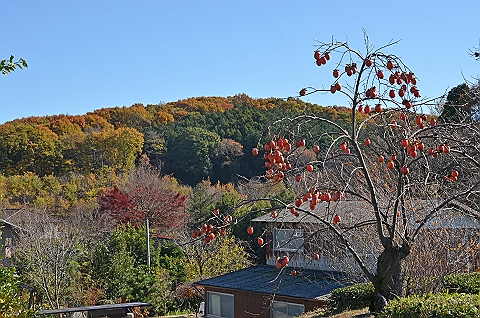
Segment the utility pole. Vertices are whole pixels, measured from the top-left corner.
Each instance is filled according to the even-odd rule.
[[[149,233],[149,220],[147,216],[146,221],[146,241],[147,259],[147,267],[150,268],[150,250]]]

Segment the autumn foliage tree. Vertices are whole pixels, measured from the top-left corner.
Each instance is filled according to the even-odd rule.
[[[436,100],[423,98],[420,93],[417,77],[398,56],[386,52],[397,42],[392,42],[379,48],[373,48],[365,35],[365,53],[351,48],[347,42],[318,42],[314,55],[314,61],[332,80],[323,88],[306,87],[300,90],[299,95],[320,94],[339,94],[348,100],[351,118],[349,126],[340,125],[334,120],[313,114],[307,114],[282,119],[270,124],[258,146],[251,151],[253,155],[263,156],[266,170],[264,177],[266,185],[283,182],[298,195],[295,202],[282,202],[283,206],[296,215],[301,211],[317,219],[322,226],[316,235],[328,235],[330,244],[341,246],[350,255],[366,277],[373,283],[377,296],[377,310],[381,310],[385,302],[405,293],[405,271],[408,257],[415,243],[430,222],[455,200],[473,208],[477,204],[475,199],[480,183],[479,131],[475,123],[438,121],[435,117],[424,113],[427,107],[435,104]],[[343,215],[336,211],[336,206],[345,200],[356,200],[360,203],[354,217]],[[378,252],[375,266],[371,267],[363,254],[365,248]],[[322,201],[327,203],[320,212],[316,207]],[[358,240],[362,235],[367,240]]]
[[[128,194],[123,191],[116,185],[107,191],[101,196],[99,198],[100,207],[100,211],[105,212],[109,212],[110,215],[120,223],[124,224],[131,223],[137,225],[141,217],[137,215],[138,213],[135,208]]]
[[[115,186],[99,197],[100,210],[109,214],[121,223],[130,223],[133,225],[142,225],[148,219],[152,227],[163,234],[173,234],[175,230],[184,227],[186,217],[185,206],[187,196],[179,191],[176,184],[170,177],[166,176],[162,177],[160,171],[145,163],[137,167],[126,183],[122,188]]]
[[[243,245],[231,235],[221,237],[217,238],[209,244],[205,246],[199,239],[195,243],[186,245],[184,249],[186,255],[184,262],[187,273],[187,279],[193,280],[207,278],[221,275],[247,267],[249,265],[248,256]]]

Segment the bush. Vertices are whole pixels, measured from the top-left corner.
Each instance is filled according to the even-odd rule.
[[[395,300],[389,303],[387,307],[388,314],[384,314],[384,317],[414,317],[452,317],[474,317],[468,315],[472,312],[479,315],[480,299],[480,272],[473,273],[455,274],[445,276],[443,278],[430,277],[409,281],[409,293],[411,296]],[[362,283],[334,290],[327,301],[327,305],[330,310],[334,310],[340,312],[348,309],[353,310],[368,307],[375,297],[374,286],[370,283]],[[437,280],[442,282],[438,284],[448,293],[433,294],[431,293],[425,293],[421,287],[433,284]],[[472,295],[456,295],[456,293],[470,294]],[[448,305],[438,306],[443,303]]]
[[[337,289],[332,292],[327,302],[327,306],[332,310],[343,311],[347,309],[351,310],[364,308],[369,306],[375,295],[374,288],[372,283],[363,283]]]
[[[474,272],[472,273],[467,273],[452,275],[448,275],[443,278],[443,284],[445,289],[450,292],[460,293],[475,294],[480,294],[480,272]]]
[[[21,289],[17,286],[20,282],[13,268],[9,268],[0,266],[0,318],[11,318],[9,317],[22,318],[33,317],[34,315],[33,311],[29,310],[28,305],[28,299],[23,295]]]
[[[185,282],[186,273],[182,261],[184,254],[179,246],[168,242],[164,242],[156,247],[151,241],[151,267],[147,269],[146,258],[146,240],[144,227],[134,227],[129,224],[110,231],[110,236],[106,242],[98,244],[93,253],[90,265],[90,273],[96,287],[100,289],[101,294],[105,295],[105,299],[98,300],[102,303],[118,302],[119,299],[126,301],[145,301],[153,304],[149,309],[152,315],[165,315],[170,312],[178,311],[180,304],[171,296],[178,284]]]
[[[393,300],[388,303],[384,311],[378,317],[408,318],[411,317],[433,317],[440,318],[447,317],[451,318],[456,317],[479,317],[480,313],[480,295],[460,294],[451,294],[447,293],[435,294],[430,294],[411,296]]]
[[[444,288],[443,281],[443,277],[428,276],[424,277],[408,277],[406,280],[406,287],[405,296],[409,296],[418,294],[435,293],[442,292]]]

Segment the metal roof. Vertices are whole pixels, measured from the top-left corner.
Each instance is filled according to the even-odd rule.
[[[328,202],[319,202],[313,211],[309,208],[309,202],[305,202],[296,210],[299,212],[299,216],[297,217],[291,213],[289,209],[279,209],[277,212],[277,217],[273,218],[270,213],[263,215],[252,220],[252,221],[256,222],[279,223],[277,222],[292,223],[298,223],[302,222],[309,223],[323,223],[312,215],[316,215],[323,219],[326,213],[334,213],[341,214],[342,216],[351,216],[356,218],[361,217],[365,217],[370,211],[373,216],[373,209],[371,205],[366,202],[358,200],[338,200],[340,201],[327,203]],[[310,213],[302,212],[302,210],[310,212]]]
[[[3,220],[11,224],[15,224],[15,225],[20,227],[24,227],[30,224],[34,224],[40,222],[58,223],[60,220],[56,218],[50,216],[46,213],[40,213],[32,211],[22,208],[16,209],[0,209],[0,215]]]
[[[217,287],[258,293],[308,299],[325,299],[333,290],[341,287],[348,286],[361,281],[360,276],[356,277],[351,277],[345,273],[329,271],[322,271],[298,269],[296,276],[291,276],[291,268],[288,266],[281,270],[273,266],[263,265],[248,268],[233,272],[194,283],[196,285]]]
[[[0,219],[0,233],[1,231],[1,226],[3,226],[13,229],[17,229],[22,231],[26,231],[24,229],[14,224],[3,219]]]
[[[41,315],[48,315],[66,313],[70,313],[88,311],[90,314],[96,311],[106,310],[121,309],[128,309],[136,307],[140,307],[151,306],[151,303],[139,302],[132,302],[130,303],[126,303],[110,304],[91,306],[74,307],[70,308],[63,308],[47,310],[40,310],[39,313]]]
[[[331,219],[334,214],[339,214],[342,218],[342,222],[346,224],[352,224],[374,218],[373,209],[372,205],[365,201],[344,199],[336,202],[319,202],[313,211],[309,208],[309,202],[304,202],[297,210],[299,217],[292,214],[289,208],[284,208],[277,210],[277,217],[273,218],[270,212],[251,220],[255,222],[299,224],[298,223],[310,224],[322,223],[316,216],[322,219]],[[427,223],[427,228],[435,228],[439,227],[452,228],[480,228],[480,213],[477,211],[455,200],[454,199],[449,206],[439,211]],[[439,202],[418,200],[411,203],[410,210],[416,209],[417,213],[416,218],[410,217],[411,227],[434,207]],[[380,206],[380,209],[385,209],[385,207]],[[412,207],[415,203],[416,207]]]

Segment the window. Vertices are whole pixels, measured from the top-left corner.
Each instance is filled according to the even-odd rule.
[[[7,237],[6,239],[5,237],[4,252],[3,254],[4,258],[11,258],[12,256],[12,252],[13,240],[11,237]]]
[[[278,251],[301,252],[303,251],[303,245],[304,241],[303,234],[303,230],[297,229],[280,229],[274,228],[274,238],[273,242],[274,246],[273,245],[274,250]]]
[[[305,309],[304,305],[284,302],[278,301],[273,301],[271,313],[271,318],[289,318],[299,316],[303,314]]]
[[[11,237],[7,237],[6,239],[5,237],[5,247],[9,247],[13,246],[13,241]]]
[[[12,247],[5,247],[4,250],[4,257],[7,258],[11,258],[12,256]]]
[[[213,292],[207,292],[208,301],[207,304],[207,312],[208,316],[221,317],[229,317],[234,318],[234,296],[230,294],[221,293]]]

